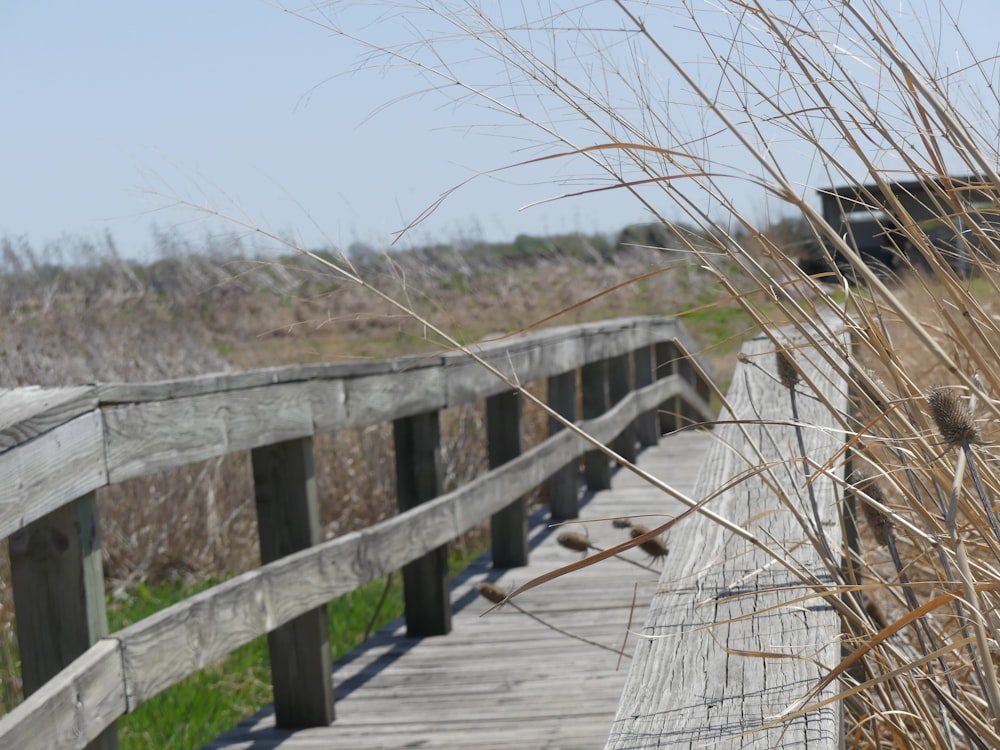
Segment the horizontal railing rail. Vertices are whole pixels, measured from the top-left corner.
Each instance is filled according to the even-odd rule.
[[[670,563],[665,567],[641,632],[606,748],[612,750],[655,748],[841,748],[845,738],[837,681],[824,679],[841,663],[842,623],[836,604],[845,526],[850,541],[851,514],[842,515],[849,403],[846,332],[829,325],[810,340],[790,329],[745,343],[692,496],[718,518],[697,514],[682,521],[674,532]],[[820,352],[815,340],[837,343]]]
[[[284,726],[318,726],[334,720],[325,603],[402,566],[408,633],[415,635],[445,634],[450,628],[446,543],[486,519],[491,519],[494,563],[508,568],[527,562],[525,493],[547,480],[552,517],[574,518],[579,500],[578,456],[584,455],[585,481],[592,490],[609,487],[611,466],[607,455],[553,420],[548,440],[522,451],[521,401],[510,384],[546,380],[548,404],[582,431],[632,461],[638,444],[654,444],[661,432],[712,418],[705,370],[688,355],[694,348],[682,326],[672,319],[634,318],[540,331],[474,347],[508,382],[462,353],[346,365],[291,366],[144,384],[107,384],[55,389],[17,389],[0,392],[0,535],[9,537],[25,702],[0,719],[0,747],[114,747],[114,721],[173,684],[267,632],[277,723]],[[251,450],[263,564],[110,635],[107,631],[95,492],[100,487],[237,451]],[[400,515],[323,543],[319,539],[311,439],[314,434],[388,421],[393,422]],[[441,493],[439,410],[485,399],[491,470],[450,493]]]

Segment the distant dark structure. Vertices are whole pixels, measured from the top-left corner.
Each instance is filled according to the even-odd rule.
[[[922,231],[956,270],[964,273],[970,269],[970,252],[978,243],[975,232],[968,231],[972,221],[981,229],[985,228],[1000,234],[1000,208],[995,190],[982,187],[983,182],[975,177],[956,177],[905,181],[885,184],[850,185],[820,190],[824,219],[846,239],[869,265],[881,268],[888,272],[898,271],[905,266],[904,257],[918,267],[924,263],[923,258],[913,250],[901,229],[903,222],[897,218],[891,207],[897,202]],[[959,213],[940,198],[944,193],[960,196],[964,210]],[[840,266],[842,260],[835,256],[835,260]]]

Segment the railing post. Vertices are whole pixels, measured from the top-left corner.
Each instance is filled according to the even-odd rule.
[[[35,521],[10,536],[9,547],[16,624],[25,697],[31,695],[108,632],[102,563],[95,492],[91,492]],[[112,725],[86,747],[90,750],[112,750],[118,747],[116,728]]]
[[[267,563],[316,544],[321,541],[312,444],[312,438],[306,437],[252,449],[252,462],[261,556],[262,563]],[[276,725],[285,728],[327,726],[335,719],[330,649],[328,639],[327,609],[324,605],[302,615],[269,633],[268,640]]]
[[[654,348],[651,344],[637,349],[634,353],[635,385],[636,391],[654,383]],[[656,410],[638,415],[636,422],[637,434],[640,445],[646,447],[658,444],[660,435]]]
[[[579,459],[574,459],[551,476],[548,482],[550,514],[553,520],[565,520],[578,518],[579,512]],[[547,381],[547,405],[557,413],[571,422],[575,422],[577,417],[577,369],[549,377]],[[565,428],[551,416],[549,422],[549,436],[553,435]]]
[[[523,445],[523,400],[520,395],[512,391],[487,398],[486,407],[489,467],[495,468],[520,455]],[[491,539],[493,563],[493,568],[510,568],[528,565],[528,534],[527,497],[521,497],[491,517]]]
[[[440,440],[439,412],[434,411],[394,420],[398,505],[401,512],[441,495],[442,474]],[[405,616],[408,637],[418,637],[447,634],[451,629],[451,610],[448,565],[448,548],[446,543],[403,567]]]
[[[682,354],[677,363],[677,371],[699,396],[707,402],[710,397],[710,392],[706,384],[697,375],[696,369],[689,358]],[[682,401],[679,406],[679,410],[681,418],[680,427],[691,425],[702,421],[703,417],[694,406]]]
[[[609,409],[608,373],[608,360],[603,359],[596,362],[585,364],[581,369],[581,381],[583,416],[585,420],[601,416]],[[611,471],[610,460],[604,452],[595,449],[584,453],[584,472],[588,490],[595,491],[611,488]]]
[[[678,373],[678,350],[675,344],[670,341],[655,343],[656,378],[661,379],[669,376]],[[682,398],[674,396],[659,406],[659,429],[661,434],[668,434],[678,429],[681,425],[681,413],[683,409]]]
[[[629,395],[633,388],[632,359],[630,352],[611,358],[608,362],[609,394],[609,400],[611,407]],[[611,446],[615,452],[628,461],[634,463],[637,458],[637,434],[636,425],[634,421],[626,426],[620,435],[612,441]]]

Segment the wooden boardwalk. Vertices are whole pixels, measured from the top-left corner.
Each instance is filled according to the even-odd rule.
[[[615,528],[608,520],[550,529],[540,514],[533,519],[530,566],[508,570],[493,570],[485,556],[455,580],[453,588],[453,632],[447,636],[407,639],[402,621],[393,622],[334,666],[337,720],[329,727],[295,730],[276,730],[272,708],[265,709],[206,747],[212,750],[250,750],[314,748],[563,748],[570,750],[604,747],[628,671],[628,659],[618,655],[631,616],[633,629],[640,629],[661,571],[639,550],[629,551],[628,558],[652,566],[649,571],[612,558],[518,596],[516,601],[524,610],[569,633],[603,645],[604,649],[553,631],[510,606],[481,617],[490,605],[476,593],[476,585],[488,580],[507,590],[581,557],[556,543],[559,530],[587,531],[593,544],[604,549],[628,538],[627,530]],[[653,517],[634,521],[651,527],[683,508],[630,473],[617,471],[610,490],[595,493],[581,508],[581,520],[648,514]],[[659,445],[641,453],[638,465],[682,491],[691,492],[711,433],[690,432],[664,436]],[[625,648],[631,653],[634,636]]]

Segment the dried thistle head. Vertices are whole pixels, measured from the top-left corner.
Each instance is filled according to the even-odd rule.
[[[861,509],[866,521],[874,536],[877,543],[883,547],[888,546],[888,535],[893,523],[885,514],[869,501],[869,498],[882,506],[886,506],[886,499],[881,487],[874,479],[863,477],[857,480],[854,485],[861,501]]]
[[[973,443],[981,442],[979,431],[975,423],[971,407],[968,402],[962,399],[956,389],[939,384],[934,384],[928,393],[927,400],[934,421],[944,441],[950,446],[962,445],[966,441]]]
[[[791,389],[799,382],[800,376],[793,359],[792,355],[786,350],[778,350],[776,353],[776,367],[778,376],[781,383],[787,388]]]
[[[502,588],[491,582],[482,582],[476,587],[479,594],[494,604],[501,604],[506,600],[507,594]]]
[[[588,551],[591,547],[590,540],[584,535],[574,532],[563,532],[557,538],[557,542],[562,546],[575,551],[584,552]]]
[[[652,558],[661,558],[666,556],[668,552],[667,547],[659,537],[653,537],[640,543],[638,546]],[[648,528],[641,526],[633,526],[630,531],[631,538],[634,539],[650,532]]]

